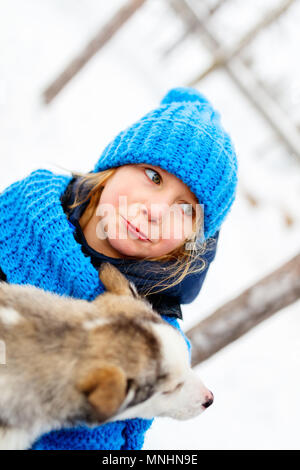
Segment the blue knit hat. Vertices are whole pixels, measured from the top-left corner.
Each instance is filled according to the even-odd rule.
[[[109,168],[130,164],[147,163],[160,167],[182,180],[196,196],[204,211],[204,239],[214,236],[219,229],[231,207],[236,194],[238,164],[233,145],[230,138],[221,125],[219,112],[215,111],[209,101],[203,95],[193,88],[179,87],[170,90],[162,100],[159,107],[149,112],[138,121],[121,132],[107,145],[92,172],[102,171]]]

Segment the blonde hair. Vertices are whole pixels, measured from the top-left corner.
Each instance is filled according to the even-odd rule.
[[[187,275],[202,272],[206,267],[206,260],[201,257],[206,251],[213,249],[211,242],[216,242],[213,238],[204,241],[196,246],[196,240],[203,231],[203,216],[202,212],[198,220],[194,220],[193,227],[194,228],[192,237],[186,240],[168,254],[153,258],[145,258],[141,260],[167,262],[172,261],[171,265],[166,268],[166,277],[162,280],[153,286],[148,291],[143,293],[145,296],[163,291],[180,283]],[[68,205],[68,209],[72,209],[85,202],[90,200],[83,214],[80,219],[80,225],[83,230],[89,221],[94,213],[99,202],[104,183],[113,176],[118,167],[114,167],[103,171],[85,174],[78,172],[71,172],[74,177],[81,177],[76,191],[74,203]],[[192,249],[186,247],[187,240]],[[162,288],[153,292],[153,289],[160,287]],[[199,267],[199,261],[201,261],[201,265]],[[151,267],[152,273],[154,267]],[[167,282],[171,280],[171,284]]]

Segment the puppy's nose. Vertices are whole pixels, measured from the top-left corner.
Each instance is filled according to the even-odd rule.
[[[210,393],[205,397],[206,399],[206,401],[201,405],[205,408],[207,408],[213,403],[214,397],[214,396],[212,392],[208,392]]]

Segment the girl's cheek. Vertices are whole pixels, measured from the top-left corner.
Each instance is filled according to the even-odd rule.
[[[173,241],[178,243],[188,237],[191,233],[193,228],[192,219],[183,215],[182,212],[177,211],[173,214],[167,219],[163,225],[163,234],[165,239],[173,240]]]
[[[183,232],[183,238],[185,239],[190,237],[194,232],[194,222],[192,217],[185,217],[186,220],[185,220]]]

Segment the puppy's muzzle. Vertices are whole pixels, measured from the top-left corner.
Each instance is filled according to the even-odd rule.
[[[210,390],[209,393],[205,396],[206,400],[202,405],[205,409],[209,407],[213,402],[214,400],[214,396],[212,392]]]

